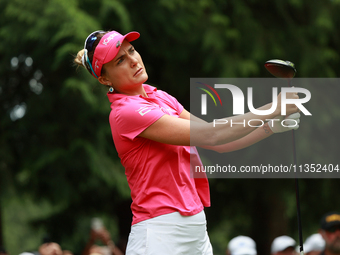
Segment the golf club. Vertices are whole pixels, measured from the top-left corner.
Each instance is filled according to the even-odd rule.
[[[290,62],[291,61],[286,61],[274,59],[275,60],[270,60],[265,63],[265,66],[268,71],[274,76],[278,78],[288,79],[289,85],[291,80],[295,75],[296,71],[294,63]]]
[[[291,81],[294,76],[295,76],[296,72],[295,66],[293,62],[274,59],[270,60],[265,63],[265,68],[274,76],[278,78],[282,78],[288,80],[288,85],[291,86]],[[302,226],[301,222],[300,203],[299,188],[298,179],[296,176],[295,178],[296,201],[297,207],[297,212],[298,228],[299,236],[300,254],[302,255],[304,254],[303,247]],[[293,152],[294,163],[296,167],[297,165],[296,149],[295,140],[295,134],[294,130],[292,130]]]

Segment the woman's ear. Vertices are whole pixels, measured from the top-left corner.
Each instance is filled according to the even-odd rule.
[[[109,80],[104,76],[99,76],[98,79],[99,82],[104,85],[110,85],[111,84]]]

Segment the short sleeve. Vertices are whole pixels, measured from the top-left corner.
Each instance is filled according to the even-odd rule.
[[[157,104],[147,101],[143,100],[129,100],[126,102],[124,102],[124,107],[118,107],[117,111],[112,111],[109,118],[111,127],[116,129],[121,136],[132,140],[136,137],[148,127],[156,121],[165,114],[160,108]]]
[[[161,97],[165,100],[165,104],[166,103],[177,111],[178,115],[180,115],[184,108],[178,101],[176,98],[165,92],[161,90],[158,90],[158,92],[163,96]]]

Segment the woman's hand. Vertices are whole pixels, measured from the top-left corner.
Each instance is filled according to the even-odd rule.
[[[286,117],[281,115],[277,116],[272,120],[268,122],[268,125],[270,129],[271,129],[273,133],[280,133],[288,131],[293,129],[295,130],[299,128],[300,118],[300,113],[296,112]],[[286,120],[282,126],[282,121],[286,119]]]
[[[286,107],[286,114],[287,116],[292,114],[296,112],[299,112],[299,108],[294,104],[287,104]],[[282,96],[281,91],[277,98],[277,105],[276,112],[275,110],[276,115],[282,115],[281,113],[282,111],[281,106],[282,102],[281,98]],[[299,99],[299,97],[297,93],[295,92],[288,92],[290,93],[286,93],[286,99]]]

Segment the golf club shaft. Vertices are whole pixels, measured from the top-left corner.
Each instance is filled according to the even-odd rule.
[[[303,244],[302,227],[301,220],[300,203],[299,186],[299,182],[297,177],[295,177],[295,184],[296,196],[297,214],[298,226],[299,238],[299,242],[300,248],[299,250],[301,255],[304,255],[303,248]],[[297,166],[296,148],[295,141],[295,132],[296,131],[292,130],[293,152],[294,162],[295,166]]]
[[[299,182],[297,177],[295,175],[295,188],[296,196],[297,214],[298,227],[299,241],[300,248],[299,250],[301,255],[304,255],[303,246],[302,225],[301,222],[300,199],[299,190]],[[292,134],[293,152],[293,158],[295,167],[297,167],[297,156],[296,149],[295,134],[295,130],[292,130]],[[291,87],[291,82],[289,79],[288,85]]]
[[[297,213],[298,224],[299,240],[300,249],[299,250],[301,255],[304,255],[303,249],[303,245],[302,228],[301,219],[300,206],[299,189],[299,187],[298,178],[295,178],[295,183],[296,195]]]

